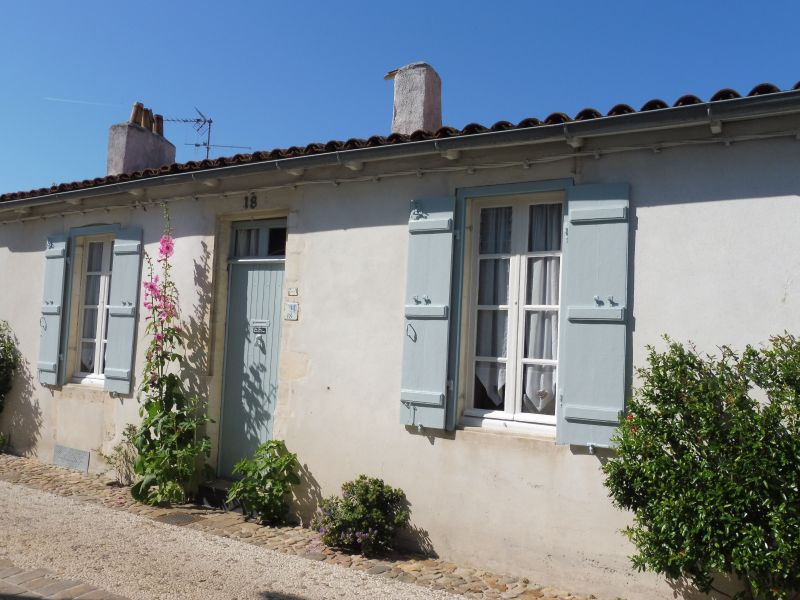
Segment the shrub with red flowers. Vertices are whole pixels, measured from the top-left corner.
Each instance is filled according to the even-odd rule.
[[[183,351],[184,345],[178,312],[178,292],[171,275],[172,266],[170,260],[174,253],[174,243],[168,214],[165,207],[166,227],[160,241],[158,257],[155,261],[145,253],[147,269],[144,291],[143,306],[147,312],[145,330],[151,340],[145,354],[146,361],[139,390],[140,414],[143,420],[133,440],[138,454],[134,470],[140,478],[133,486],[132,493],[137,500],[151,504],[184,502],[194,489],[205,466],[203,459],[210,454],[210,440],[202,433],[204,424],[209,420],[205,414],[205,403],[198,398],[187,396],[181,376],[184,359]]]
[[[723,346],[720,357],[705,355],[668,339],[668,349],[662,353],[648,347],[648,366],[638,371],[640,382],[617,433],[617,455],[605,464],[606,484],[616,505],[633,512],[633,524],[624,531],[638,551],[632,558],[634,567],[659,573],[672,580],[688,579],[704,593],[713,590],[716,574],[731,575],[739,580],[742,588],[735,598],[774,600],[800,598],[800,340],[788,334],[773,337],[765,348],[748,347],[740,356]]]

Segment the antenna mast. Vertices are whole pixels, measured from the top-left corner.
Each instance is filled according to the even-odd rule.
[[[252,149],[252,147],[211,144],[211,138],[213,120],[205,116],[196,106],[194,108],[199,117],[191,118],[165,118],[164,121],[182,123],[193,124],[196,133],[201,136],[205,134],[206,138],[205,142],[188,143],[186,144],[198,148],[205,148],[206,152],[206,159],[210,159],[210,150],[212,147],[223,148]]]

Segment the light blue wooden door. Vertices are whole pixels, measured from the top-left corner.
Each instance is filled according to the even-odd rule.
[[[229,299],[221,426],[219,476],[230,478],[235,463],[243,458],[251,456],[259,444],[271,438],[277,393],[277,379],[280,333],[280,311],[284,266],[282,261],[262,263],[235,262],[230,265],[230,292]]]

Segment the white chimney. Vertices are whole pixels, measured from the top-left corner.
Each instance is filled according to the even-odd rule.
[[[176,147],[163,136],[163,116],[154,114],[137,101],[133,106],[129,122],[113,125],[109,132],[107,163],[107,175],[115,175],[140,171],[147,168],[158,168],[175,162]]]
[[[438,74],[429,64],[422,62],[416,62],[392,71],[385,76],[386,80],[394,79],[394,102],[392,124],[392,133],[410,134],[418,130],[423,130],[434,132],[442,126],[441,102],[441,80]]]

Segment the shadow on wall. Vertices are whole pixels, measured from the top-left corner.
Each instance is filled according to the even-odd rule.
[[[744,591],[743,585],[734,577],[730,575],[717,575],[714,579],[711,592],[707,594],[701,592],[693,585],[689,579],[683,578],[672,580],[666,580],[673,592],[673,597],[682,600],[729,600],[734,597],[736,593]]]
[[[300,520],[302,525],[308,527],[322,499],[321,487],[308,468],[307,464],[301,464],[299,470],[300,484],[293,487],[292,510]]]
[[[412,522],[398,533],[396,541],[398,549],[408,552],[421,554],[429,558],[439,558],[436,552],[427,530],[416,525]],[[406,508],[413,518],[413,512],[411,503],[406,498]]]
[[[0,432],[10,433],[10,444],[16,454],[27,456],[33,452],[40,438],[43,419],[41,409],[35,394],[35,382],[30,363],[23,357],[15,374],[12,388],[5,401],[3,410],[0,414]]]
[[[198,397],[207,403],[209,398],[207,379],[209,363],[209,346],[210,334],[208,325],[212,298],[211,271],[211,255],[206,242],[201,242],[202,250],[200,258],[194,260],[194,287],[197,297],[191,316],[184,321],[186,360],[183,375],[186,392],[189,397]]]

